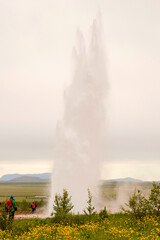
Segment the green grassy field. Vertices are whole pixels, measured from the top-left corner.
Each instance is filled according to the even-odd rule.
[[[14,195],[17,201],[21,201],[23,200],[30,201],[36,199],[41,198],[36,196],[46,196],[46,200],[49,196],[50,192],[49,187],[51,186],[47,183],[0,183],[0,202],[5,201],[10,195]],[[121,191],[123,195],[124,192],[133,193],[135,188],[140,189],[146,194],[148,193],[152,186],[151,182],[130,183],[106,182],[105,182],[100,186],[102,197],[106,200],[111,201],[116,199],[117,193]]]
[[[0,202],[2,202],[9,198],[13,194],[17,202],[18,201],[23,201],[21,200],[31,201],[35,199],[41,199],[44,197],[38,197],[41,196],[46,196],[47,199],[49,195],[49,184],[43,183],[22,183],[24,184],[18,183],[14,184],[8,183],[0,183]]]

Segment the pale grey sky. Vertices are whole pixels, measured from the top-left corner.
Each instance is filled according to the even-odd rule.
[[[71,71],[71,60],[72,48],[75,42],[75,35],[77,26],[83,31],[87,40],[91,23],[100,9],[102,16],[107,58],[107,70],[110,89],[107,105],[108,133],[107,139],[108,143],[108,157],[106,167],[106,171],[102,173],[103,178],[129,175],[150,180],[159,178],[158,167],[160,170],[160,128],[159,124],[160,116],[159,98],[160,80],[160,33],[159,29],[160,17],[160,0],[153,0],[120,0],[56,0],[22,0],[0,0],[0,175],[11,172],[15,167],[17,171],[30,171],[35,172],[32,162],[40,166],[37,171],[49,170],[52,162],[56,123],[62,112],[63,92]],[[125,167],[131,162],[132,171],[124,171]]]

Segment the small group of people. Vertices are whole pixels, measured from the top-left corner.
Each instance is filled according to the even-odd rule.
[[[9,200],[7,200],[5,208],[6,210],[7,215],[9,215],[9,219],[12,220],[14,219],[15,211],[17,211],[16,201],[15,200],[13,195],[12,194]],[[32,214],[35,213],[36,209],[37,206],[35,202],[32,202],[31,205],[32,210]]]

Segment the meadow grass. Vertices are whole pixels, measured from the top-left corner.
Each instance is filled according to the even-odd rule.
[[[55,218],[39,219],[21,220],[17,220],[13,222],[12,228],[5,231],[0,231],[0,239],[9,240],[14,239],[21,240],[19,239],[27,240],[36,239],[40,240],[45,239],[47,240],[52,239],[61,239],[65,240],[66,239],[84,240],[88,239],[95,240],[110,240],[114,239],[131,240],[160,240],[160,222],[159,218],[155,217],[147,216],[140,220],[137,220],[125,214],[111,214],[108,218],[101,220],[98,215],[94,216],[91,221],[88,221],[85,215],[69,216],[64,222],[62,218],[59,223]]]
[[[48,198],[49,188],[49,184],[45,183],[7,183],[0,183],[0,202],[6,201],[11,195],[14,195],[16,201],[20,201],[25,200],[29,202],[39,198],[35,196],[47,196]]]
[[[43,195],[48,197],[50,193],[49,192],[49,187],[50,187],[49,183],[13,183],[9,182],[11,183],[0,183],[0,202],[4,201],[13,194],[17,201],[21,201],[25,199],[26,201],[30,201],[35,199],[35,196],[43,196]],[[126,191],[126,184],[128,188],[128,191],[131,187],[140,188],[145,192],[151,189],[153,183],[149,182],[131,183],[124,183],[110,182],[104,181],[100,187],[103,198],[107,200],[115,200],[116,198],[116,194],[120,186],[123,192],[124,187]]]

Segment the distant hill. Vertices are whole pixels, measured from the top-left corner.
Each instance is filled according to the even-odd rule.
[[[42,173],[40,174],[11,174],[5,175],[0,178],[0,183],[5,182],[25,183],[36,182],[36,183],[41,182],[49,182],[51,179],[51,173]],[[132,178],[128,177],[124,178],[114,179],[104,180],[102,181],[104,182],[142,182],[142,180]]]
[[[142,182],[142,180],[132,178],[128,177],[124,178],[114,179],[104,180],[106,182]]]
[[[0,182],[43,182],[50,181],[51,177],[51,173],[43,173],[41,174],[11,174],[5,175],[0,178]]]
[[[35,183],[46,182],[50,180],[48,179],[42,179],[38,177],[26,176],[20,176],[22,177],[15,178],[11,180],[7,181],[7,182],[22,183],[29,183],[34,182]]]

